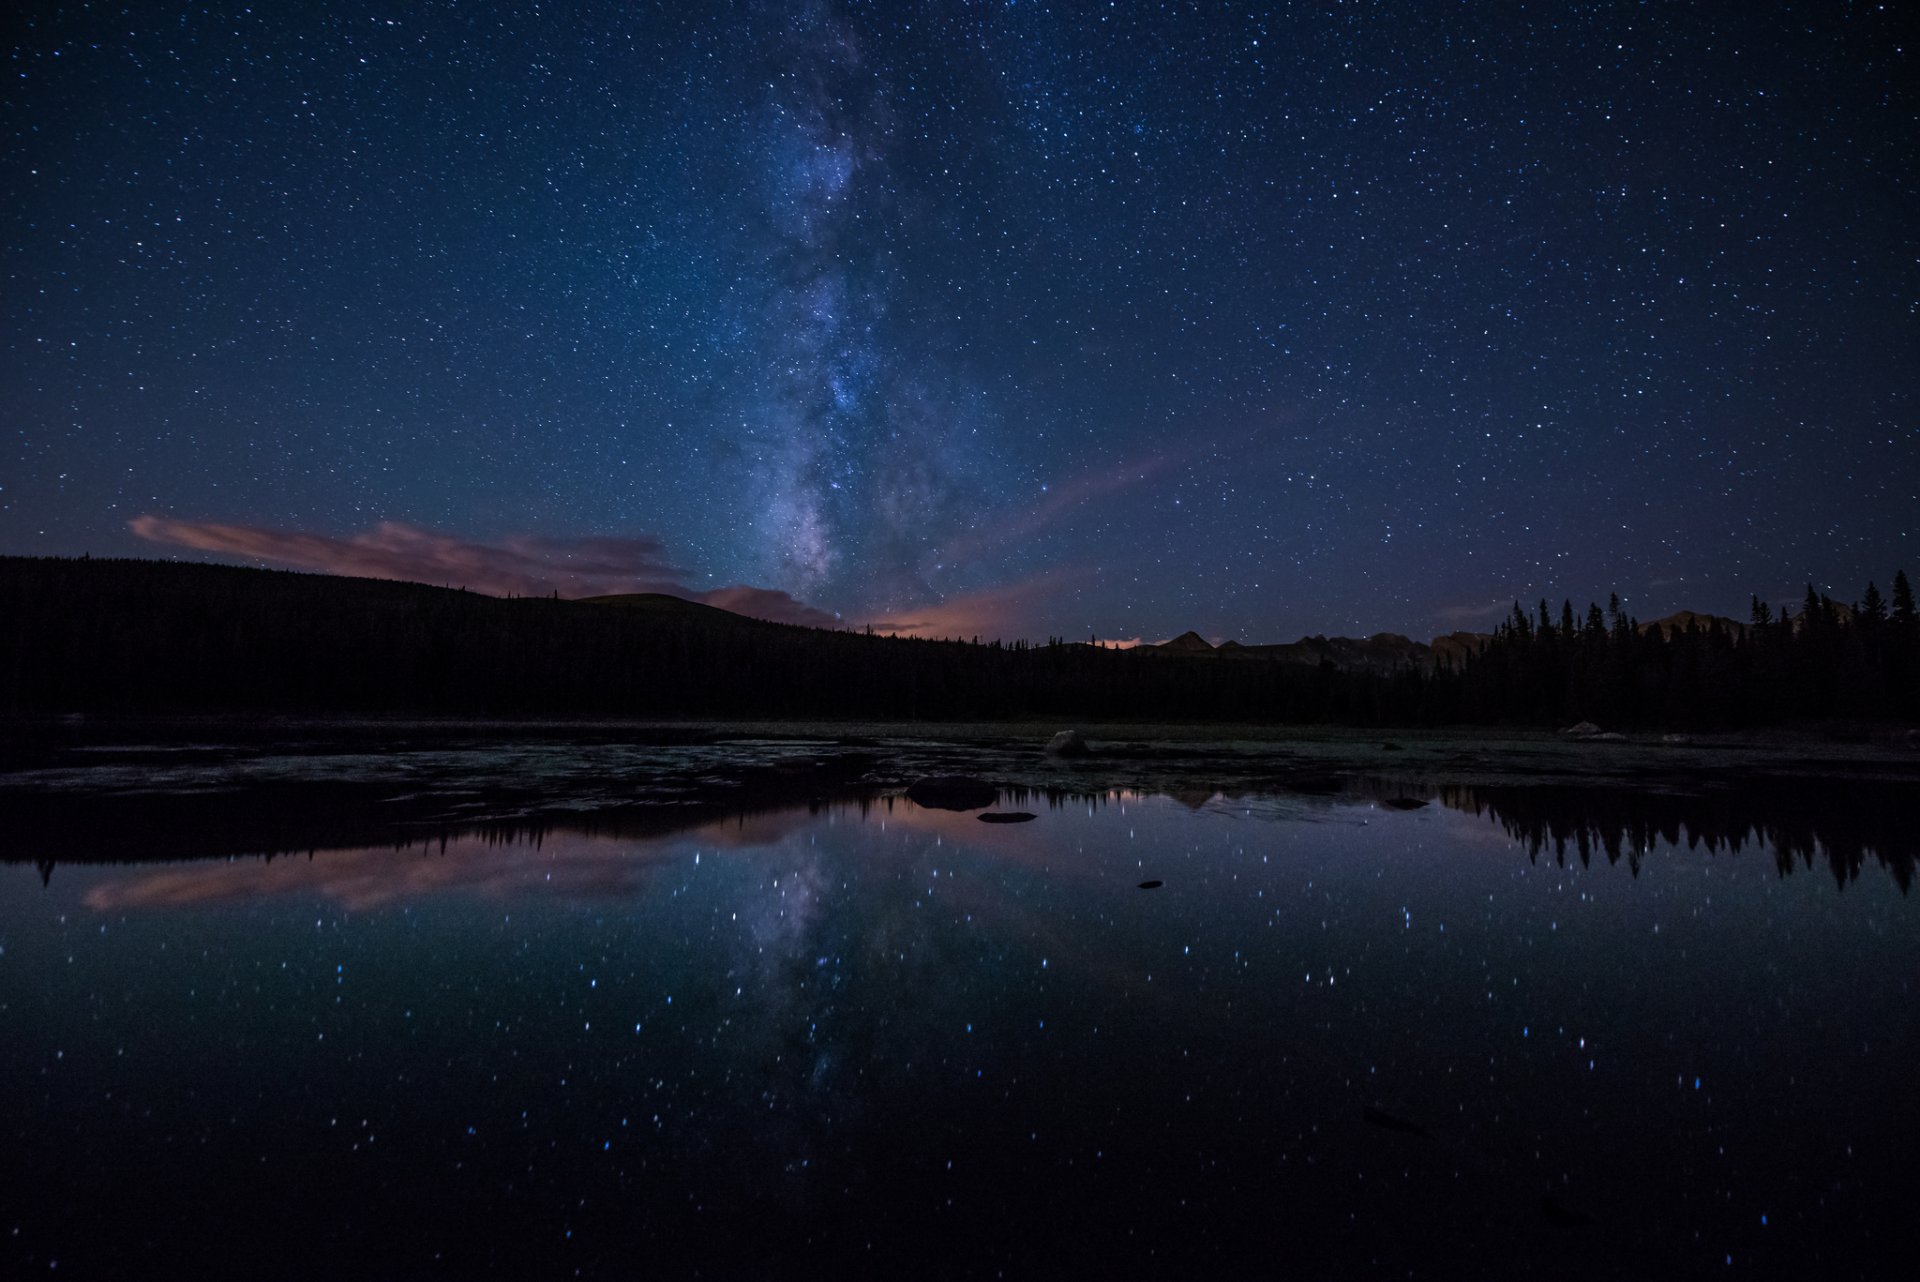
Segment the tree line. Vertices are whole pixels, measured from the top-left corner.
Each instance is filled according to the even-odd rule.
[[[1903,570],[1894,576],[1890,603],[1870,581],[1858,603],[1840,604],[1809,586],[1797,612],[1752,598],[1747,625],[1689,618],[1681,627],[1643,627],[1612,598],[1606,611],[1591,603],[1582,617],[1565,601],[1556,619],[1543,599],[1531,615],[1517,606],[1484,647],[1446,680],[1457,697],[1457,721],[1562,724],[1585,719],[1604,726],[1741,727],[1820,719],[1875,720],[1920,717],[1920,625],[1910,584]]]
[[[1736,632],[1714,623],[1663,634],[1642,630],[1619,609],[1515,614],[1460,664],[1411,664],[1387,674],[1220,655],[1148,655],[1052,640],[1043,645],[909,639],[768,623],[667,599],[636,605],[524,597],[507,599],[425,585],[188,563],[104,559],[0,558],[0,709],[12,713],[334,713],[473,716],[967,720],[1056,719],[1316,723],[1367,725],[1484,724],[1708,727],[1760,725],[1802,718],[1920,716],[1920,636],[1905,575],[1896,577],[1890,606],[1873,589],[1854,607],[1811,595],[1798,615],[1755,607],[1753,624]]]

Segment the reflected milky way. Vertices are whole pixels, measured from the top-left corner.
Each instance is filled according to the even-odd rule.
[[[256,1223],[314,1245],[294,1269],[446,1275],[562,1264],[610,1277],[641,1256],[666,1272],[778,1274],[816,1266],[940,1275],[1077,1268],[1261,1272],[1279,1251],[1306,1267],[1404,1272],[1439,1253],[1483,1271],[1598,1278],[1723,1267],[1727,1255],[1782,1276],[1909,1257],[1900,1108],[1919,1049],[1905,976],[1920,971],[1920,934],[1898,877],[1788,875],[1760,850],[1712,853],[1721,822],[1658,800],[1486,790],[1419,807],[1407,792],[1239,793],[1194,784],[1177,795],[1002,793],[1036,820],[1011,826],[895,800],[787,809],[630,835],[561,826],[293,856],[124,866],[63,864],[44,886],[32,867],[0,868],[0,1073],[21,1088],[0,1099],[0,1133],[36,1175],[6,1250],[36,1269],[127,1273],[135,1259],[199,1260],[197,1243],[231,1241],[233,1274],[288,1271]],[[1632,858],[1560,863],[1532,837],[1627,832]],[[1829,832],[1778,811],[1743,832]]]

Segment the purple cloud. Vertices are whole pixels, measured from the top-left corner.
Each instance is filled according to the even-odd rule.
[[[133,534],[152,542],[295,569],[332,574],[453,586],[495,595],[558,595],[567,598],[654,592],[673,595],[755,618],[823,627],[837,626],[840,620],[779,590],[742,585],[702,591],[686,587],[658,538],[597,536],[562,538],[517,535],[489,545],[396,522],[382,522],[367,532],[341,537],[259,527],[142,515],[128,522]]]

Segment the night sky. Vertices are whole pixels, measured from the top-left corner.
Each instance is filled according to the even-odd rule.
[[[1797,600],[1808,580],[1844,601],[1920,560],[1920,173],[1913,9],[1905,4],[1212,3],[366,4],[37,5],[7,20],[0,128],[4,277],[0,316],[0,552],[193,557],[418,578],[498,591],[670,589],[775,615],[989,635],[1289,639],[1306,632],[1436,632],[1489,626],[1512,599],[1621,597],[1643,619],[1683,606],[1745,615],[1748,595]]]

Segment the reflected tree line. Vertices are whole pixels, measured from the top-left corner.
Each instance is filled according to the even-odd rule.
[[[1365,799],[1409,806],[1417,793],[1495,824],[1526,848],[1530,860],[1591,868],[1596,855],[1637,877],[1648,852],[1663,846],[1737,855],[1756,847],[1769,851],[1780,877],[1823,866],[1842,890],[1872,861],[1886,869],[1905,895],[1912,885],[1920,843],[1910,822],[1911,785],[1865,780],[1770,780],[1701,792],[1671,793],[1564,785],[1444,785],[1433,790],[1348,778],[1303,788],[1210,788],[1198,778],[1183,786],[1093,790],[1049,787],[1002,787],[995,805],[1000,810],[1096,809],[1163,796],[1196,811],[1217,799],[1232,803],[1283,798],[1330,808]],[[863,817],[912,804],[896,793],[842,780],[828,789],[693,805],[634,805],[454,822],[424,819],[400,825],[320,795],[298,800],[289,792],[266,802],[243,791],[181,798],[64,798],[40,809],[0,808],[6,821],[0,863],[33,863],[47,881],[60,863],[135,864],[314,856],[337,850],[384,848],[400,853],[446,855],[452,842],[539,848],[549,837],[572,835],[629,842],[663,841],[692,831],[754,828],[759,839],[772,839],[830,809],[851,809]]]
[[[1841,888],[1854,881],[1870,859],[1885,867],[1905,894],[1911,886],[1920,842],[1914,835],[1911,786],[1864,781],[1773,779],[1697,794],[1555,786],[1446,786],[1437,791],[1443,805],[1490,819],[1525,846],[1536,863],[1544,853],[1563,867],[1572,859],[1589,868],[1596,854],[1638,876],[1644,855],[1660,843],[1735,855],[1752,845],[1768,848],[1781,876],[1823,864]]]
[[[1194,810],[1217,798],[1231,803],[1288,796],[1332,806],[1364,798],[1399,808],[1414,798],[1432,798],[1444,806],[1489,820],[1525,846],[1533,863],[1545,854],[1562,867],[1572,860],[1589,869],[1596,854],[1638,877],[1644,856],[1661,845],[1735,856],[1755,847],[1768,850],[1780,876],[1824,866],[1840,888],[1857,879],[1869,861],[1886,868],[1904,895],[1912,885],[1920,844],[1913,825],[1911,784],[1869,780],[1772,778],[1702,791],[1676,792],[1570,785],[1443,785],[1436,788],[1410,787],[1361,776],[1269,789],[1156,788],[1139,792],[1089,792],[1055,788],[1002,790],[1002,805],[1097,807],[1149,795],[1166,796]]]
[[[1920,717],[1920,629],[1905,574],[1896,576],[1890,602],[1873,585],[1850,607],[1812,593],[1793,615],[1754,602],[1751,625],[1644,630],[1619,608],[1520,610],[1478,649],[1462,649],[1458,662],[1421,659],[1384,673],[1224,654],[1137,653],[1077,644],[905,639],[760,622],[664,597],[639,606],[488,596],[415,584],[169,562],[0,558],[0,712],[423,714],[982,721],[1023,718],[1403,725],[1479,724],[1740,727],[1811,718],[1883,719]]]

